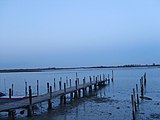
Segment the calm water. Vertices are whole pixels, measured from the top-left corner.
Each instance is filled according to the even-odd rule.
[[[114,82],[99,90],[94,92],[92,96],[88,96],[84,98],[80,98],[79,100],[70,102],[68,94],[67,99],[67,103],[65,106],[59,104],[59,98],[54,99],[52,100],[53,104],[53,110],[47,113],[47,106],[45,102],[41,104],[37,105],[39,107],[35,111],[35,115],[30,119],[26,117],[26,111],[22,116],[19,112],[22,110],[17,110],[17,114],[16,119],[18,120],[22,119],[27,120],[37,120],[41,119],[52,120],[106,120],[128,120],[132,119],[131,104],[130,96],[132,92],[132,88],[135,88],[135,85],[139,83],[140,78],[146,71],[147,75],[147,84],[145,92],[145,95],[152,98],[152,101],[146,101],[148,100],[141,101],[139,109],[137,116],[138,119],[144,119],[149,120],[160,119],[160,115],[159,111],[160,107],[160,68],[134,68],[130,69],[102,69],[68,70],[52,71],[32,73],[6,73],[0,74],[0,91],[8,93],[8,90],[11,86],[13,82],[14,86],[14,95],[24,95],[24,82],[27,81],[28,85],[32,85],[33,93],[36,93],[36,80],[39,80],[40,88],[40,94],[46,93],[46,83],[49,82],[52,86],[55,77],[56,81],[56,89],[58,89],[58,82],[62,76],[62,82],[66,82],[66,78],[72,79],[72,85],[74,85],[74,81],[76,78],[76,71],[78,74],[78,78],[80,78],[80,83],[82,83],[82,78],[85,77],[87,78],[87,81],[89,81],[89,76],[104,74],[111,76],[111,71],[114,70]],[[7,119],[7,113],[0,113],[0,119]]]

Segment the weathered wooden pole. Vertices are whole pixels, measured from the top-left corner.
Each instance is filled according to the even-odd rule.
[[[9,90],[9,97],[11,100],[12,92],[11,87]]]
[[[29,102],[28,111],[28,115],[26,116],[31,117],[32,117],[33,112],[32,109],[32,90],[30,85],[29,88]]]
[[[141,85],[141,97],[143,100],[144,96],[144,88],[142,83]]]
[[[25,96],[26,98],[28,93],[27,92],[27,82],[25,80]]]
[[[91,95],[92,91],[92,79],[90,75],[90,81],[89,92]]]
[[[47,93],[49,93],[49,83],[47,81]]]
[[[39,80],[37,80],[37,96],[39,96]]]
[[[85,78],[84,76],[83,83],[83,98],[86,94],[86,85]]]
[[[108,84],[110,84],[110,77],[108,73]]]
[[[12,86],[11,96],[13,96],[13,83]]]
[[[132,107],[132,114],[133,120],[136,120],[136,117],[135,114],[136,116],[135,111],[135,107],[133,95],[131,95]]]
[[[146,88],[146,73],[145,71],[144,78],[144,85]]]
[[[64,104],[66,104],[66,83],[64,83],[64,97],[63,95],[64,99]]]
[[[59,81],[59,90],[63,89],[62,88],[62,83],[63,82]]]
[[[64,103],[63,102],[63,96],[60,96],[60,104]],[[60,80],[59,83],[59,90],[63,89],[62,88],[62,86],[60,85],[62,85]]]
[[[77,91],[78,87],[77,84],[77,80],[75,80],[75,85],[76,89],[75,92],[74,96],[75,94],[74,98],[77,99],[78,97]]]
[[[139,101],[138,88],[138,84],[136,84],[136,88],[137,98],[137,104],[139,107]]]
[[[112,79],[111,79],[113,83],[114,76],[113,69],[112,72]]]
[[[66,75],[66,84],[68,88],[68,77]]]
[[[51,103],[52,97],[52,86],[50,86],[49,89],[49,96],[50,94],[48,101],[48,110],[51,110],[52,108],[52,101]]]
[[[54,80],[54,90],[56,90],[56,86],[55,77]]]
[[[71,83],[71,78],[70,81],[70,88],[72,86]]]
[[[136,104],[136,100],[135,93],[135,89],[133,87],[133,98],[134,104],[135,108],[134,106],[135,110],[136,111],[137,111]]]

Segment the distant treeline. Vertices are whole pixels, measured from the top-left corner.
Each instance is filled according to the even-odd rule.
[[[41,68],[27,69],[8,69],[0,70],[0,73],[4,73],[15,72],[39,72],[51,70],[60,70],[75,69],[82,69],[97,68],[124,68],[139,67],[160,67],[160,64],[156,64],[154,63],[150,65],[146,64],[147,65],[138,65],[134,64],[128,65],[114,66],[100,66],[86,67],[79,67],[65,68],[54,68],[56,67],[50,68]]]

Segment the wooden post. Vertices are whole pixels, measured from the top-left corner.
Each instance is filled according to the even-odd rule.
[[[28,93],[27,92],[27,82],[25,80],[25,96],[26,98]]]
[[[54,90],[56,90],[56,86],[55,77],[54,80]]]
[[[49,93],[49,83],[47,81],[47,93]]]
[[[132,107],[132,114],[133,120],[136,120],[135,111],[135,107],[133,95],[131,95]]]
[[[100,75],[100,82],[101,80],[101,73]]]
[[[138,85],[136,83],[136,87],[137,99],[137,104],[139,107],[139,100],[138,89]]]
[[[60,80],[59,82],[59,90],[61,90],[62,86],[60,85],[62,85]]]
[[[144,96],[144,91],[143,84],[141,84],[141,97],[143,100]]]
[[[11,100],[12,92],[11,87],[9,90],[9,97]]]
[[[28,113],[28,117],[32,117],[32,111],[33,113],[32,108],[32,90],[30,85],[29,87],[29,100]]]
[[[78,98],[77,91],[78,88],[77,83],[77,79],[75,82],[76,91],[75,89],[75,94],[74,98],[77,99]]]
[[[11,96],[13,96],[13,83],[12,86]]]
[[[37,96],[39,96],[39,80],[37,80]]]
[[[49,87],[49,92],[50,98],[48,100],[48,110],[51,110],[52,108],[52,101],[51,103],[52,95],[52,86]]]
[[[32,103],[32,90],[30,85],[29,87],[29,100],[30,106]]]
[[[70,88],[72,86],[71,83],[71,78],[70,81]]]
[[[89,92],[91,95],[92,91],[92,78],[90,76],[90,81]],[[101,77],[100,78],[101,80]]]
[[[112,79],[111,79],[113,83],[113,76],[114,78],[113,69],[112,71]]]
[[[83,83],[83,96],[87,95],[86,94],[86,87],[85,78],[84,76]]]
[[[133,87],[133,98],[134,104],[135,108],[134,106],[135,110],[136,111],[137,111],[136,104],[136,100],[135,93],[135,89]]]
[[[66,83],[64,83],[64,97],[63,95],[64,99],[64,104],[66,104]]]
[[[146,88],[146,73],[145,71],[144,78],[144,85]]]
[[[68,88],[68,77],[66,75],[66,84]]]

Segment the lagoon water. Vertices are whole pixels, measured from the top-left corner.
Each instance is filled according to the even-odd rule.
[[[145,95],[153,99],[151,101],[143,100],[140,101],[140,105],[137,114],[137,118],[140,120],[153,120],[160,119],[160,111],[159,113],[160,105],[160,68],[117,68],[115,69],[89,69],[67,70],[62,70],[38,72],[9,73],[0,73],[0,91],[8,93],[8,89],[11,88],[12,82],[14,85],[14,95],[24,95],[24,91],[25,81],[32,87],[33,94],[36,94],[36,81],[39,80],[40,94],[47,93],[46,85],[48,81],[52,86],[55,78],[56,80],[56,90],[58,90],[58,83],[61,76],[62,80],[62,84],[64,81],[65,83],[67,78],[72,80],[72,86],[76,78],[76,72],[81,84],[83,81],[83,77],[86,77],[86,80],[89,81],[89,76],[94,76],[102,74],[111,75],[111,71],[114,70],[114,82],[97,91],[93,92],[92,96],[87,95],[86,97],[83,97],[75,101],[70,101],[68,94],[67,97],[67,105],[60,105],[59,98],[54,99],[52,100],[53,106],[53,110],[48,112],[47,109],[47,103],[38,104],[33,117],[31,118],[27,118],[26,115],[27,114],[25,109],[25,113],[21,116],[20,111],[24,109],[17,110],[16,120],[49,120],[109,120],[132,120],[132,115],[131,98],[132,88],[135,88],[135,85],[139,83],[141,76],[143,76],[146,71],[147,75],[147,83],[145,91]],[[10,119],[7,117],[7,113],[0,113],[0,120],[5,120]],[[139,90],[140,93],[140,87]]]

